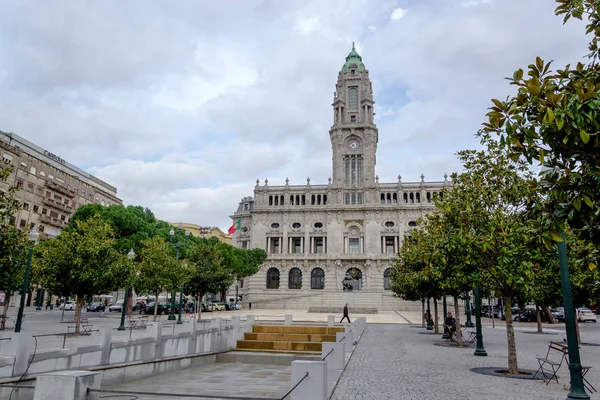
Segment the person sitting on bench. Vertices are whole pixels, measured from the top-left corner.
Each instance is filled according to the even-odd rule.
[[[451,312],[448,312],[445,320],[444,327],[445,333],[447,333],[451,338],[453,333],[454,332],[456,331],[456,321]]]

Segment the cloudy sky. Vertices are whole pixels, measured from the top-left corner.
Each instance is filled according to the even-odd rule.
[[[0,130],[16,133],[116,186],[124,203],[150,207],[159,218],[227,228],[241,198],[252,194],[256,178],[280,185],[288,176],[291,184],[326,183],[331,173],[331,150],[328,133],[333,117],[331,106],[338,72],[354,40],[373,81],[379,136],[377,172],[382,182],[395,182],[399,173],[404,181],[443,180],[443,175],[460,169],[455,156],[456,150],[478,147],[474,135],[483,120],[490,97],[503,98],[514,91],[503,78],[540,56],[561,66],[579,61],[588,49],[581,22],[562,23],[553,13],[556,4],[550,0],[196,0],[169,2],[155,0],[53,1],[0,0]]]

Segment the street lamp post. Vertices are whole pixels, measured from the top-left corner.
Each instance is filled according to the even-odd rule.
[[[469,295],[466,300],[465,307],[467,312],[466,315],[467,320],[466,321],[465,326],[470,328],[474,327],[474,325],[471,319],[471,307],[472,309],[470,302],[470,295]]]
[[[477,285],[474,290],[475,301],[476,317],[476,349],[474,353],[475,356],[487,356],[487,353],[483,345],[483,339],[481,321],[481,309],[480,290]]]
[[[170,245],[175,246],[176,248],[176,260],[178,264],[180,252],[180,248],[187,246],[189,235],[189,231],[185,230],[185,244],[182,244],[181,241],[180,233],[183,228],[181,223],[179,223],[177,233],[177,242],[173,245],[173,239],[175,232],[172,227],[169,232],[170,240]],[[170,314],[167,320],[176,320],[174,313],[175,309],[175,299],[176,293],[174,288],[172,293],[171,306]],[[182,300],[180,297],[180,302],[179,319],[178,323],[181,323],[181,304]],[[181,292],[183,292],[183,284],[181,287]]]
[[[427,301],[427,326],[426,330],[433,330],[433,322],[431,317],[430,306],[430,299],[428,296]]]
[[[558,248],[560,268],[561,284],[563,295],[563,302],[565,313],[565,325],[569,358],[570,382],[571,380],[570,391],[566,399],[575,399],[590,400],[590,396],[586,393],[583,382],[582,367],[580,360],[579,346],[577,341],[576,324],[569,273],[568,264],[564,234],[561,234],[563,241],[558,243]]]
[[[121,316],[121,320],[120,325],[118,329],[119,331],[123,331],[126,330],[125,325],[125,317],[127,309],[128,303],[129,294],[131,289],[128,286],[125,290],[124,299],[122,306]],[[128,259],[132,261],[135,256],[135,253],[132,248],[131,248],[127,255]]]
[[[43,297],[43,289],[40,287],[38,287],[37,291],[36,289],[37,294],[36,299],[36,311],[40,311],[42,309]]]
[[[20,306],[18,312],[17,320],[15,326],[15,332],[17,333],[21,331],[21,327],[23,318],[23,314],[25,305],[25,299],[29,282],[29,278],[31,267],[32,256],[33,252],[33,248],[39,237],[39,233],[37,231],[34,226],[29,233],[28,238],[31,243],[28,254],[26,269],[24,279],[20,301]]]

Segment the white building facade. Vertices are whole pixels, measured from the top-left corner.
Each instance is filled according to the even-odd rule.
[[[420,310],[420,305],[403,301],[393,296],[389,288],[389,277],[392,265],[405,233],[413,227],[417,219],[433,209],[433,198],[449,181],[425,182],[423,175],[420,182],[402,182],[400,175],[397,182],[381,183],[375,172],[378,130],[374,122],[374,102],[370,78],[360,56],[353,47],[339,73],[333,103],[333,124],[329,132],[333,156],[332,175],[326,184],[313,184],[309,178],[303,185],[290,185],[287,179],[285,186],[269,186],[267,179],[262,185],[257,179],[253,197],[244,197],[232,218],[235,222],[241,218],[241,228],[233,234],[233,245],[242,248],[264,248],[269,256],[257,274],[245,279],[241,288],[244,303],[252,303],[252,308],[303,309],[318,312],[337,310],[347,301],[352,309],[366,312],[409,309]]]

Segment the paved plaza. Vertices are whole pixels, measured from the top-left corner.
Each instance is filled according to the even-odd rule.
[[[553,383],[547,386],[543,381],[503,378],[476,374],[469,370],[475,367],[507,367],[506,331],[498,326],[495,330],[487,326],[484,330],[484,343],[489,357],[477,357],[473,355],[474,346],[462,348],[438,346],[434,343],[444,343],[440,335],[431,334],[419,327],[394,324],[369,324],[337,386],[332,400],[404,400],[471,399],[476,400],[496,399],[513,400],[528,399],[536,400],[565,399],[568,392],[562,387],[569,384],[568,370],[562,365],[559,374],[560,385]],[[537,369],[536,355],[544,356],[550,339],[561,341],[565,334],[560,330],[546,329],[550,334],[529,334],[534,329],[518,327],[516,333],[519,369]],[[586,377],[600,390],[600,346],[581,346],[582,362],[593,367]],[[582,342],[600,343],[599,331],[582,329]],[[600,398],[597,393],[591,395],[592,400]]]
[[[568,392],[563,386],[569,384],[569,373],[564,364],[559,371],[559,385],[553,383],[547,386],[541,381],[519,380],[480,375],[469,371],[475,367],[507,367],[506,331],[503,322],[496,320],[494,329],[490,319],[484,318],[484,343],[489,357],[473,357],[474,347],[457,348],[434,345],[442,343],[441,334],[434,334],[420,326],[420,312],[383,312],[378,314],[366,315],[369,325],[357,346],[332,396],[336,400],[373,399],[429,399],[565,399]],[[133,381],[110,389],[174,393],[196,393],[233,396],[266,397],[280,396],[289,389],[290,367],[252,364],[219,363],[211,365],[198,366],[176,372]],[[535,334],[536,323],[515,323],[519,368],[537,370],[536,356],[545,355],[549,340],[562,341],[564,337],[564,324],[543,325],[545,334]],[[285,313],[293,314],[293,320],[326,324],[327,314],[311,313],[294,310],[260,310],[250,313],[246,310],[206,313],[202,315],[202,322],[216,317],[227,318],[238,316],[255,315],[259,323],[283,321]],[[600,324],[579,324],[582,338],[581,355],[584,364],[594,366],[586,377],[600,390]],[[60,311],[28,309],[24,331],[35,335],[40,334],[66,332],[68,323],[60,323]],[[106,326],[116,328],[120,321],[118,313],[84,313],[95,327]],[[62,347],[62,337],[39,337],[38,350]],[[64,347],[76,347],[90,344],[94,337],[68,337]],[[150,334],[144,330],[119,332],[115,330],[113,338],[140,337]],[[164,316],[159,320],[166,325],[163,330],[179,332],[187,329],[187,324],[175,325]],[[600,399],[600,394],[591,394],[592,399]],[[184,317],[184,323],[192,319],[192,315]],[[66,312],[67,319],[72,318],[73,313]],[[155,398],[140,396],[141,400]],[[0,332],[0,337],[9,332]],[[361,315],[350,315],[354,319]]]

